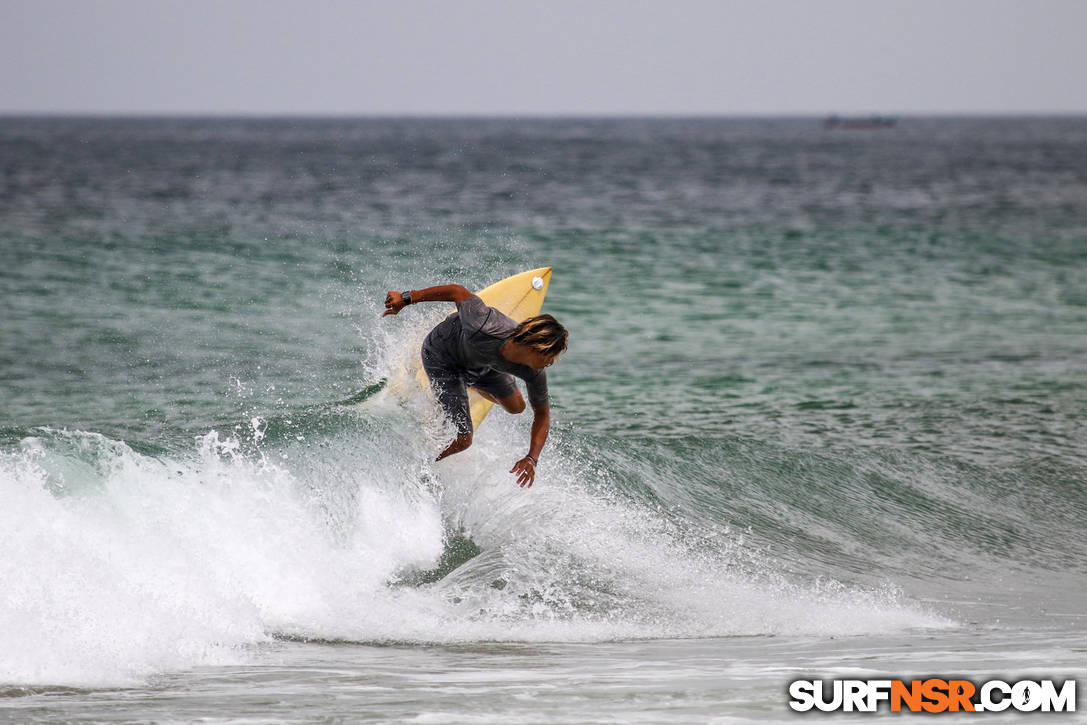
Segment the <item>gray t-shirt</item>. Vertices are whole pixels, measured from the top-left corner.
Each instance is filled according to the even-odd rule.
[[[516,376],[526,382],[529,403],[535,408],[548,405],[548,393],[545,371],[509,361],[501,355],[502,346],[512,335],[518,323],[496,309],[486,305],[480,297],[474,295],[457,303],[457,310],[434,328],[424,342],[424,349],[445,361],[450,369],[463,377],[468,385],[489,371],[494,370]]]

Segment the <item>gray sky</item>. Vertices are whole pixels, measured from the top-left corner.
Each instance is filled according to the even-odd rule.
[[[545,114],[1004,113],[1087,112],[1087,0],[534,0],[307,0],[0,0],[0,112],[386,114]]]

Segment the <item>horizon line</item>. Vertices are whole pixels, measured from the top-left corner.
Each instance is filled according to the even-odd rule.
[[[737,119],[825,119],[835,117],[846,119],[889,118],[893,119],[956,118],[1064,118],[1087,117],[1087,110],[959,110],[888,112],[799,111],[681,112],[657,111],[635,112],[616,111],[598,112],[565,111],[561,112],[524,112],[508,111],[486,112],[467,111],[435,112],[410,112],[241,111],[75,110],[0,110],[0,118],[167,119],[238,119],[384,120],[570,120]]]

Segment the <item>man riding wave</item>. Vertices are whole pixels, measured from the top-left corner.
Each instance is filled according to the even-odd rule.
[[[485,398],[500,405],[509,413],[520,414],[527,405],[513,378],[524,379],[533,414],[529,453],[513,465],[512,471],[521,487],[532,486],[538,461],[549,431],[550,421],[546,370],[567,347],[568,334],[565,328],[550,314],[537,315],[519,323],[484,303],[482,299],[463,286],[452,284],[402,292],[388,291],[384,315],[395,315],[408,305],[420,302],[454,302],[458,310],[432,329],[422,345],[422,362],[440,406],[457,428],[457,436],[439,456],[437,461],[466,449],[471,445],[473,432],[467,388],[472,387]]]

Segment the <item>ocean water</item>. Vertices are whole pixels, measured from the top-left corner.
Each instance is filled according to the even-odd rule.
[[[1087,666],[1087,118],[908,118],[882,131],[825,130],[817,119],[121,119],[0,118],[0,722],[178,722],[661,723],[793,721],[786,684],[800,677],[1083,678]],[[424,394],[394,397],[382,383],[415,358],[422,337],[449,305],[420,305],[381,319],[385,291],[455,282],[477,289],[519,270],[555,268],[546,308],[571,330],[570,350],[550,371],[553,427],[533,489],[519,490],[507,470],[527,449],[530,416],[493,412],[466,453],[433,463],[450,434]]]

